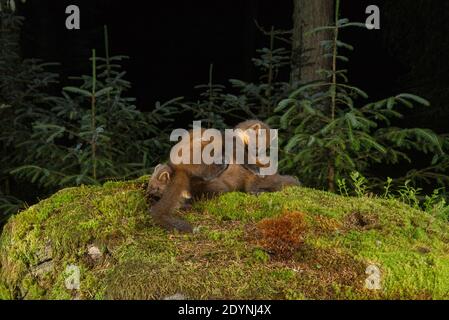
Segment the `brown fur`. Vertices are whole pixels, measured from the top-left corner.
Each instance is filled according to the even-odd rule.
[[[151,209],[151,213],[156,223],[169,230],[176,229],[183,232],[191,232],[192,228],[187,222],[179,218],[172,216],[175,210],[181,206],[184,202],[185,198],[192,196],[195,198],[207,196],[212,196],[226,192],[237,191],[256,193],[267,191],[277,191],[286,185],[296,185],[298,181],[291,177],[283,177],[279,175],[261,177],[256,175],[257,167],[263,166],[259,164],[253,167],[234,164],[226,165],[184,164],[176,165],[170,162],[167,167],[171,170],[170,180],[166,185],[165,190],[161,194],[161,198]],[[249,120],[240,124],[235,128],[242,130],[243,136],[240,137],[247,146],[249,137],[245,135],[245,131],[249,129],[257,130],[269,130],[268,126],[262,122],[255,120]],[[156,184],[156,189],[159,188],[157,182],[164,184],[165,178],[161,174],[152,182]],[[202,150],[211,142],[201,141]],[[190,143],[194,139],[190,134]],[[269,144],[269,137],[266,142]],[[162,176],[162,180],[158,179]]]
[[[228,192],[243,192],[255,194],[266,192],[275,192],[280,191],[284,188],[290,186],[299,186],[300,184],[296,177],[280,175],[278,174],[264,177],[256,175],[242,166],[238,165],[230,165],[227,170],[223,172],[220,176],[210,181],[205,181],[198,179],[192,179],[191,190],[187,191],[183,195],[183,199],[200,199],[206,197],[210,197],[222,194]],[[169,165],[159,165],[155,170],[148,184],[147,194],[151,197],[160,198],[163,194],[169,183],[174,171]]]

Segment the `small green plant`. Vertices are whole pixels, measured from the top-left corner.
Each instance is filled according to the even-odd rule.
[[[366,178],[358,172],[355,172],[351,173],[351,178],[354,189],[354,191],[358,197],[366,196],[368,188],[367,184],[368,182]]]
[[[393,180],[392,178],[388,177],[386,182],[384,186],[384,189],[383,198],[389,198],[393,195],[391,195],[391,191]]]
[[[398,193],[400,200],[405,203],[416,209],[420,209],[420,202],[419,197],[421,193],[422,189],[411,186],[411,181],[407,180],[403,186],[399,188]]]
[[[431,195],[426,195],[422,205],[424,211],[431,213],[436,213],[441,212],[447,209],[447,204],[446,197],[444,194],[444,189],[442,188],[438,188],[440,189],[435,189]]]
[[[380,197],[384,199],[394,199],[402,202],[416,209],[425,211],[437,217],[441,217],[447,221],[449,217],[449,207],[447,203],[447,195],[444,188],[435,189],[430,195],[422,195],[422,189],[412,186],[412,182],[409,180],[402,185],[397,186],[392,178],[388,178],[384,184],[384,192]],[[339,194],[347,197],[353,194],[358,197],[362,197],[367,196],[369,187],[368,186],[368,180],[358,172],[353,172],[351,175],[351,180],[352,184],[349,188],[345,179],[338,179],[337,183]]]
[[[366,178],[358,172],[354,172],[350,174],[351,184],[351,191],[348,186],[345,178],[339,179],[336,181],[339,193],[340,194],[345,196],[349,196],[353,194],[358,197],[362,197],[367,195],[368,191],[368,182]]]
[[[337,180],[337,184],[339,192],[339,194],[346,196],[349,196],[349,193],[347,185],[346,180],[344,177],[343,179],[339,179]]]

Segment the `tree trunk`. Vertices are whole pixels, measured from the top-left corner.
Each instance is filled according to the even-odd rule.
[[[325,40],[331,40],[332,36],[332,32],[318,32],[307,36],[306,33],[318,27],[326,26],[334,24],[334,0],[293,0],[294,4],[293,23],[294,21],[292,51],[292,63],[291,80],[293,84],[304,83],[323,79],[318,72],[321,69],[331,69],[332,62],[331,58],[324,58],[321,42]]]

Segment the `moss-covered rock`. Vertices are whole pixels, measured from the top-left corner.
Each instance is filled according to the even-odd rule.
[[[195,203],[190,213],[180,213],[197,227],[193,235],[170,234],[152,224],[143,190],[145,178],[131,182],[111,182],[101,187],[82,187],[63,190],[12,218],[5,227],[0,240],[0,299],[158,299],[176,296],[194,299],[368,299],[375,298],[398,299],[430,299],[449,298],[449,225],[443,219],[411,208],[396,201],[371,198],[349,198],[304,188],[291,188],[280,193],[255,196],[237,193],[227,194],[214,200]],[[73,270],[79,270],[80,281],[78,285]]]

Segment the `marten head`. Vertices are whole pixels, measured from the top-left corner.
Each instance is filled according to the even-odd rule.
[[[161,164],[159,164],[155,169],[149,181],[147,189],[147,195],[153,198],[159,198],[161,197],[170,181],[171,176],[173,172],[170,166]]]
[[[271,129],[268,125],[261,121],[257,120],[248,120],[239,124],[235,128],[236,130],[240,130],[240,137],[247,150],[249,145],[253,144],[258,151],[261,148],[265,148],[267,156],[269,152],[271,144],[273,138],[271,134]],[[270,163],[261,163],[259,158],[255,154],[247,153],[248,161],[255,161],[256,167],[264,168],[269,167]],[[265,134],[265,140],[260,140],[260,134]]]
[[[157,199],[161,198],[170,182],[174,171],[169,165],[165,164],[159,164],[155,169],[149,181],[147,189],[147,195],[151,198],[157,198]],[[186,192],[182,195],[186,199],[190,199],[191,197],[190,193]]]

